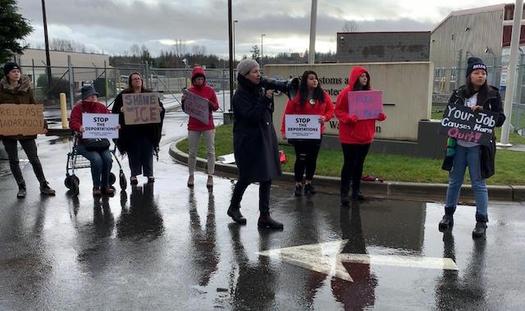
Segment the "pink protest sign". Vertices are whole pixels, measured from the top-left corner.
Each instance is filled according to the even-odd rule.
[[[370,91],[366,91],[348,92],[348,97],[349,115],[356,115],[360,120],[373,119],[377,119],[379,114],[383,112],[383,91],[374,90]]]

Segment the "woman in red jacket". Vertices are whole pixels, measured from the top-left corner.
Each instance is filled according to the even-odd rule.
[[[109,181],[112,164],[112,157],[109,148],[103,150],[95,151],[87,149],[82,139],[80,139],[79,143],[76,147],[77,153],[87,158],[90,162],[92,179],[93,181],[93,196],[99,196],[103,194],[112,196],[114,193],[114,189],[110,187]],[[93,86],[84,86],[81,90],[81,95],[82,101],[75,105],[71,113],[69,127],[74,131],[82,134],[85,130],[82,124],[82,113],[92,113],[109,114],[111,113],[104,104],[98,102],[98,94]]]
[[[215,130],[212,112],[218,110],[219,106],[216,94],[213,88],[207,85],[205,72],[203,68],[197,65],[193,70],[191,80],[192,86],[187,90],[190,92],[208,100],[209,104],[209,118],[207,124],[197,119],[190,116],[188,124],[188,136],[189,152],[188,161],[189,175],[187,185],[190,188],[194,186],[194,175],[198,146],[201,135],[205,137],[207,149],[207,169],[208,177],[206,185],[209,188],[213,187],[213,177],[215,165],[215,145],[214,147]],[[184,110],[185,100],[184,95],[182,99],[183,108]]]
[[[315,72],[307,70],[303,73],[298,94],[294,98],[289,100],[285,109],[282,120],[281,131],[283,138],[285,138],[285,121],[286,115],[298,114],[305,115],[314,115],[319,117],[319,121],[321,125],[321,135],[324,133],[325,127],[324,123],[328,121],[332,118],[334,111],[334,106],[329,95],[322,89]],[[321,139],[289,139],[288,142],[294,146],[296,157],[294,168],[295,182],[295,196],[301,196],[303,193],[303,175],[304,177],[304,194],[309,195],[316,194],[312,184],[312,180],[315,173],[317,158],[321,144],[322,136]]]
[[[357,116],[353,114],[349,114],[348,101],[348,93],[356,91],[366,91],[371,89],[370,82],[370,76],[366,68],[357,66],[351,70],[348,85],[341,92],[338,96],[336,102],[335,114],[339,121],[339,139],[342,146],[344,158],[344,162],[341,173],[341,204],[347,207],[350,201],[349,195],[350,181],[352,184],[352,192],[351,196],[352,200],[363,200],[364,198],[360,192],[360,185],[364,162],[375,134],[375,126],[376,120],[372,119],[363,120],[359,120]],[[384,121],[386,117],[385,113],[380,113],[377,120]]]

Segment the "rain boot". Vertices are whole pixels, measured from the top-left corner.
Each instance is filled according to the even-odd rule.
[[[25,182],[23,182],[18,185],[19,186],[19,190],[17,194],[17,198],[25,198],[26,194],[26,187]]]
[[[237,224],[244,225],[246,224],[246,218],[244,218],[240,211],[240,206],[235,206],[231,204],[229,208],[228,207],[227,215],[231,217]]]
[[[274,220],[270,215],[269,213],[261,213],[261,214],[258,220],[258,228],[263,229],[279,230],[283,230],[283,224],[279,222]]]
[[[40,190],[41,194],[49,196],[55,196],[56,194],[55,190],[52,189],[47,182],[42,182],[40,186]]]
[[[449,207],[445,206],[445,214],[440,222],[439,221],[438,228],[439,232],[443,232],[452,228],[454,224],[453,214],[454,214],[456,207]]]
[[[474,229],[472,232],[472,237],[475,239],[481,238],[485,238],[488,219],[489,218],[485,215],[476,214],[476,224]]]

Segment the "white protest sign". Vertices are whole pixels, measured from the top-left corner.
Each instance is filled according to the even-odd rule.
[[[102,114],[82,113],[82,123],[85,130],[82,135],[82,138],[104,138],[111,139],[118,138],[118,132],[119,118],[118,114]]]
[[[319,115],[285,115],[285,134],[287,139],[321,139],[321,125],[319,121],[320,117]]]
[[[184,112],[193,117],[206,124],[208,124],[210,111],[209,110],[209,102],[208,100],[189,91],[183,88],[183,93],[185,98],[184,105]]]
[[[123,107],[124,117],[126,125],[148,124],[161,122],[161,109],[159,104],[158,93],[132,93],[128,94],[123,94],[122,98],[123,100]]]

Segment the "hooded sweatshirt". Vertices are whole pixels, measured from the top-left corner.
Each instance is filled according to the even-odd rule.
[[[345,87],[338,96],[336,102],[335,114],[339,121],[339,139],[342,144],[369,144],[373,141],[375,133],[375,120],[357,120],[355,115],[350,115],[348,111],[348,93],[353,91],[352,89],[362,73],[368,73],[366,68],[359,66],[354,66],[350,74],[349,79],[348,86]],[[379,120],[382,121],[386,119],[386,115],[381,114]],[[370,78],[368,84],[372,83]]]
[[[188,90],[193,93],[208,100],[210,109],[209,120],[207,124],[204,123],[197,119],[190,116],[188,124],[188,130],[195,131],[205,131],[215,129],[214,125],[212,111],[218,110],[219,106],[216,94],[213,88],[207,85],[205,72],[202,67],[197,66],[193,69],[191,78],[192,86]],[[193,84],[195,79],[200,76],[205,78],[203,85],[197,86]]]

